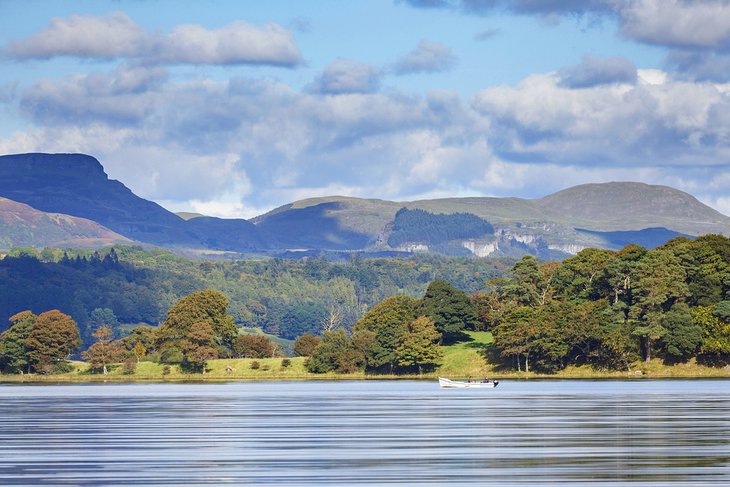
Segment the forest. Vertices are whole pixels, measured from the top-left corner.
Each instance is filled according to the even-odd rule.
[[[431,245],[442,244],[452,240],[483,237],[494,233],[494,228],[490,223],[472,214],[465,213],[443,214],[434,214],[421,209],[414,209],[402,208],[396,213],[393,225],[393,229],[388,239],[388,244],[392,247],[397,247],[406,243],[420,242]]]
[[[494,278],[485,283],[484,289],[472,294],[470,298],[444,281],[432,281],[421,300],[406,296],[392,296],[377,304],[356,323],[350,336],[341,331],[325,332],[321,343],[313,350],[310,371],[317,372],[359,370],[397,372],[436,366],[440,355],[438,344],[468,340],[467,330],[490,331],[495,341],[483,351],[488,362],[502,368],[528,372],[554,373],[570,365],[586,365],[598,370],[631,370],[637,363],[650,362],[654,356],[671,365],[694,360],[704,365],[725,367],[730,361],[730,239],[716,234],[694,239],[678,237],[652,250],[632,244],[620,250],[586,249],[561,262],[540,262],[529,254],[516,262],[507,276]]]
[[[342,327],[349,330],[366,311],[386,297],[397,294],[420,297],[433,279],[444,279],[459,289],[472,293],[482,288],[489,279],[507,274],[514,261],[507,259],[451,258],[423,255],[397,259],[365,259],[354,253],[347,262],[330,262],[322,258],[307,258],[298,260],[270,259],[214,262],[187,259],[164,250],[135,247],[118,247],[97,252],[50,249],[38,250],[29,248],[13,249],[0,262],[0,331],[6,328],[10,317],[24,310],[41,313],[55,308],[67,313],[79,324],[84,349],[93,342],[92,334],[102,325],[111,325],[117,338],[137,324],[159,325],[164,321],[168,310],[179,298],[195,291],[214,289],[223,292],[230,302],[229,311],[237,325],[260,328],[270,334],[293,340],[304,333],[319,334],[326,328]]]
[[[309,356],[306,368],[311,372],[419,373],[439,366],[441,346],[469,340],[468,331],[488,331],[495,341],[482,351],[488,362],[505,370],[552,373],[568,367],[586,365],[598,370],[630,370],[656,358],[669,365],[691,362],[720,367],[730,363],[730,239],[716,234],[691,239],[680,236],[652,250],[631,243],[620,250],[586,249],[563,261],[540,261],[528,254],[519,260],[418,256],[407,259],[361,259],[356,253],[348,262],[330,262],[322,258],[218,262],[192,261],[164,251],[125,247],[97,252],[16,249],[0,261],[1,311],[13,327],[3,335],[5,341],[36,343],[12,338],[19,333],[47,333],[48,323],[73,321],[80,331],[68,339],[84,357],[113,342],[138,358],[152,353],[160,363],[200,363],[211,357],[267,357],[280,353],[270,341],[238,334],[237,327],[257,327],[273,335],[294,339],[296,354]],[[215,311],[199,312],[189,305],[197,299]],[[179,309],[193,309],[192,318],[176,319]],[[200,320],[219,315],[199,330]]]
[[[559,370],[571,364],[587,364],[600,369],[630,369],[634,363],[658,357],[670,364],[683,363],[693,359],[708,365],[725,366],[730,358],[730,239],[719,235],[708,235],[693,239],[678,237],[652,250],[631,244],[618,251],[587,249],[561,262],[539,262],[528,255],[515,264],[509,277],[498,277],[488,282],[485,289],[473,295],[481,327],[492,332],[494,338],[493,359],[506,361],[506,366],[520,370],[549,372]]]

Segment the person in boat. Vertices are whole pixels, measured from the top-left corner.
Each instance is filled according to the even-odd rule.
[[[484,383],[488,383],[491,381],[486,377],[485,377],[482,382]]]

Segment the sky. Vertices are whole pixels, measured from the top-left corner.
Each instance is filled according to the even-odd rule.
[[[336,195],[404,201],[424,198],[478,196],[540,197],[577,184],[613,181],[638,181],[677,187],[730,216],[730,0],[298,0],[236,1],[214,0],[0,0],[0,154],[31,152],[82,152],[98,158],[111,178],[118,179],[139,195],[174,211],[192,211],[214,216],[250,218],[297,199]]]

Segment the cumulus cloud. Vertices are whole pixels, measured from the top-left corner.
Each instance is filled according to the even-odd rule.
[[[394,73],[398,75],[404,75],[418,73],[428,73],[448,71],[456,64],[457,59],[452,50],[443,44],[424,40],[419,43],[416,48],[411,51],[401,58],[392,68]]]
[[[553,17],[577,16],[610,17],[617,19],[622,33],[629,38],[645,43],[673,47],[727,48],[730,44],[730,2],[725,0],[510,0],[408,0],[405,2],[417,8],[447,8],[468,14],[487,15],[502,11],[526,15],[533,15]]]
[[[308,88],[309,90],[317,93],[326,94],[371,93],[377,91],[379,87],[381,74],[380,70],[374,66],[350,60],[339,58],[328,65],[321,74]]]
[[[226,81],[168,79],[164,70],[123,66],[115,70],[57,81],[47,80],[17,91],[18,105],[34,127],[0,139],[0,152],[46,151],[57,152],[80,151],[98,156],[111,176],[121,180],[141,196],[161,202],[172,209],[193,209],[222,216],[245,216],[304,197],[336,193],[399,200],[451,195],[540,196],[573,184],[612,180],[636,180],[679,187],[719,204],[729,181],[716,176],[730,156],[730,85],[681,81],[661,72],[639,70],[636,83],[600,84],[579,89],[566,87],[557,73],[530,76],[517,85],[483,89],[469,105],[455,92],[441,91],[415,97],[391,90],[344,92],[332,97],[328,91],[299,91],[274,80],[239,78]]]
[[[620,17],[622,31],[627,37],[646,43],[665,46],[703,48],[725,48],[730,46],[730,2],[723,0],[642,0],[632,1],[616,2],[616,10]]]
[[[590,55],[586,55],[579,64],[567,67],[559,71],[560,85],[570,88],[587,88],[605,84],[620,83],[634,83],[637,78],[637,72],[636,68],[631,61],[622,57],[613,57],[601,58]]]
[[[717,165],[730,158],[730,118],[722,115],[730,110],[730,99],[727,95],[729,86],[671,81],[661,84],[640,83],[632,86],[623,84],[604,85],[578,90],[563,87],[558,77],[551,75],[533,75],[515,87],[500,87],[483,90],[474,100],[474,108],[492,120],[492,139],[502,157],[516,161],[538,161],[579,165],[653,165],[672,166]]]
[[[116,12],[103,16],[86,16],[74,15],[67,18],[54,18],[46,28],[28,38],[12,42],[2,49],[6,56],[19,60],[26,59],[47,59],[64,56],[105,60],[120,58],[132,59],[149,64],[246,64],[284,66],[291,67],[302,63],[302,56],[290,32],[280,25],[273,23],[257,26],[238,21],[221,28],[210,30],[195,24],[178,25],[168,34],[151,33],[146,31],[123,12]]]

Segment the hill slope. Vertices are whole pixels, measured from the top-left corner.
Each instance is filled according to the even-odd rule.
[[[22,246],[51,247],[87,247],[92,248],[115,244],[130,244],[132,241],[92,221],[63,214],[42,212],[24,204],[0,197],[0,248],[5,249]]]

